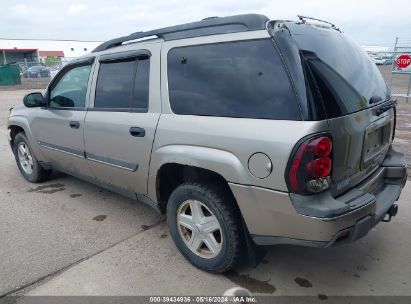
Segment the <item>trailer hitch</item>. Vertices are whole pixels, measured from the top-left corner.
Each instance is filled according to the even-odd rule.
[[[382,222],[390,222],[392,217],[397,215],[398,211],[398,206],[397,204],[393,204],[389,209],[387,212],[386,216],[382,219]],[[388,215],[388,219],[387,217]]]

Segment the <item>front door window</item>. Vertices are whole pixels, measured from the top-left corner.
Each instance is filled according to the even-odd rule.
[[[53,86],[50,92],[49,108],[85,108],[85,103],[87,88],[90,73],[91,65],[82,65],[80,66],[76,66],[70,69],[65,73],[61,77],[59,81]]]

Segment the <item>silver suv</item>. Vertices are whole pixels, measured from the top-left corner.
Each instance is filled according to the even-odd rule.
[[[8,120],[9,138],[21,174],[30,182],[41,182],[48,178],[52,169],[59,170],[148,204],[167,216],[169,229],[177,247],[192,264],[206,271],[223,272],[235,267],[242,255],[247,255],[255,245],[291,244],[326,247],[353,241],[363,236],[380,220],[389,221],[397,212],[397,201],[407,178],[404,156],[392,149],[395,127],[395,103],[377,67],[359,47],[332,25],[302,17],[297,21],[273,21],[262,15],[240,15],[222,18],[214,17],[197,22],[145,32],[138,32],[103,43],[91,53],[66,65],[51,82],[44,94],[34,93],[25,96],[24,105],[13,109]]]

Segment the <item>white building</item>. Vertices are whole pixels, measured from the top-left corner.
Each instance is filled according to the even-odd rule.
[[[392,47],[380,46],[374,46],[370,45],[368,46],[362,46],[363,49],[372,57],[388,57],[392,56]]]
[[[373,52],[377,53],[388,52],[392,51],[392,47],[380,46],[376,46],[368,45],[366,46],[362,46],[363,49],[367,52]]]
[[[25,39],[6,39],[0,38],[0,64],[4,64],[13,62],[17,62],[21,63],[26,62],[43,62],[46,57],[55,58],[62,62],[67,59],[74,58],[89,53],[102,42],[100,41],[89,41],[67,40],[51,40],[31,39],[33,40]]]

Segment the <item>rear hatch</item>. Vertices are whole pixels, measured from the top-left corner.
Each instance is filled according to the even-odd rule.
[[[356,43],[336,29],[320,27],[315,25],[292,23],[287,25],[300,51],[306,83],[318,112],[322,111],[329,124],[329,131],[333,140],[333,162],[331,192],[335,196],[344,192],[361,182],[376,169],[383,161],[391,143],[395,116],[395,109],[390,97],[390,92],[380,72],[374,62]]]

